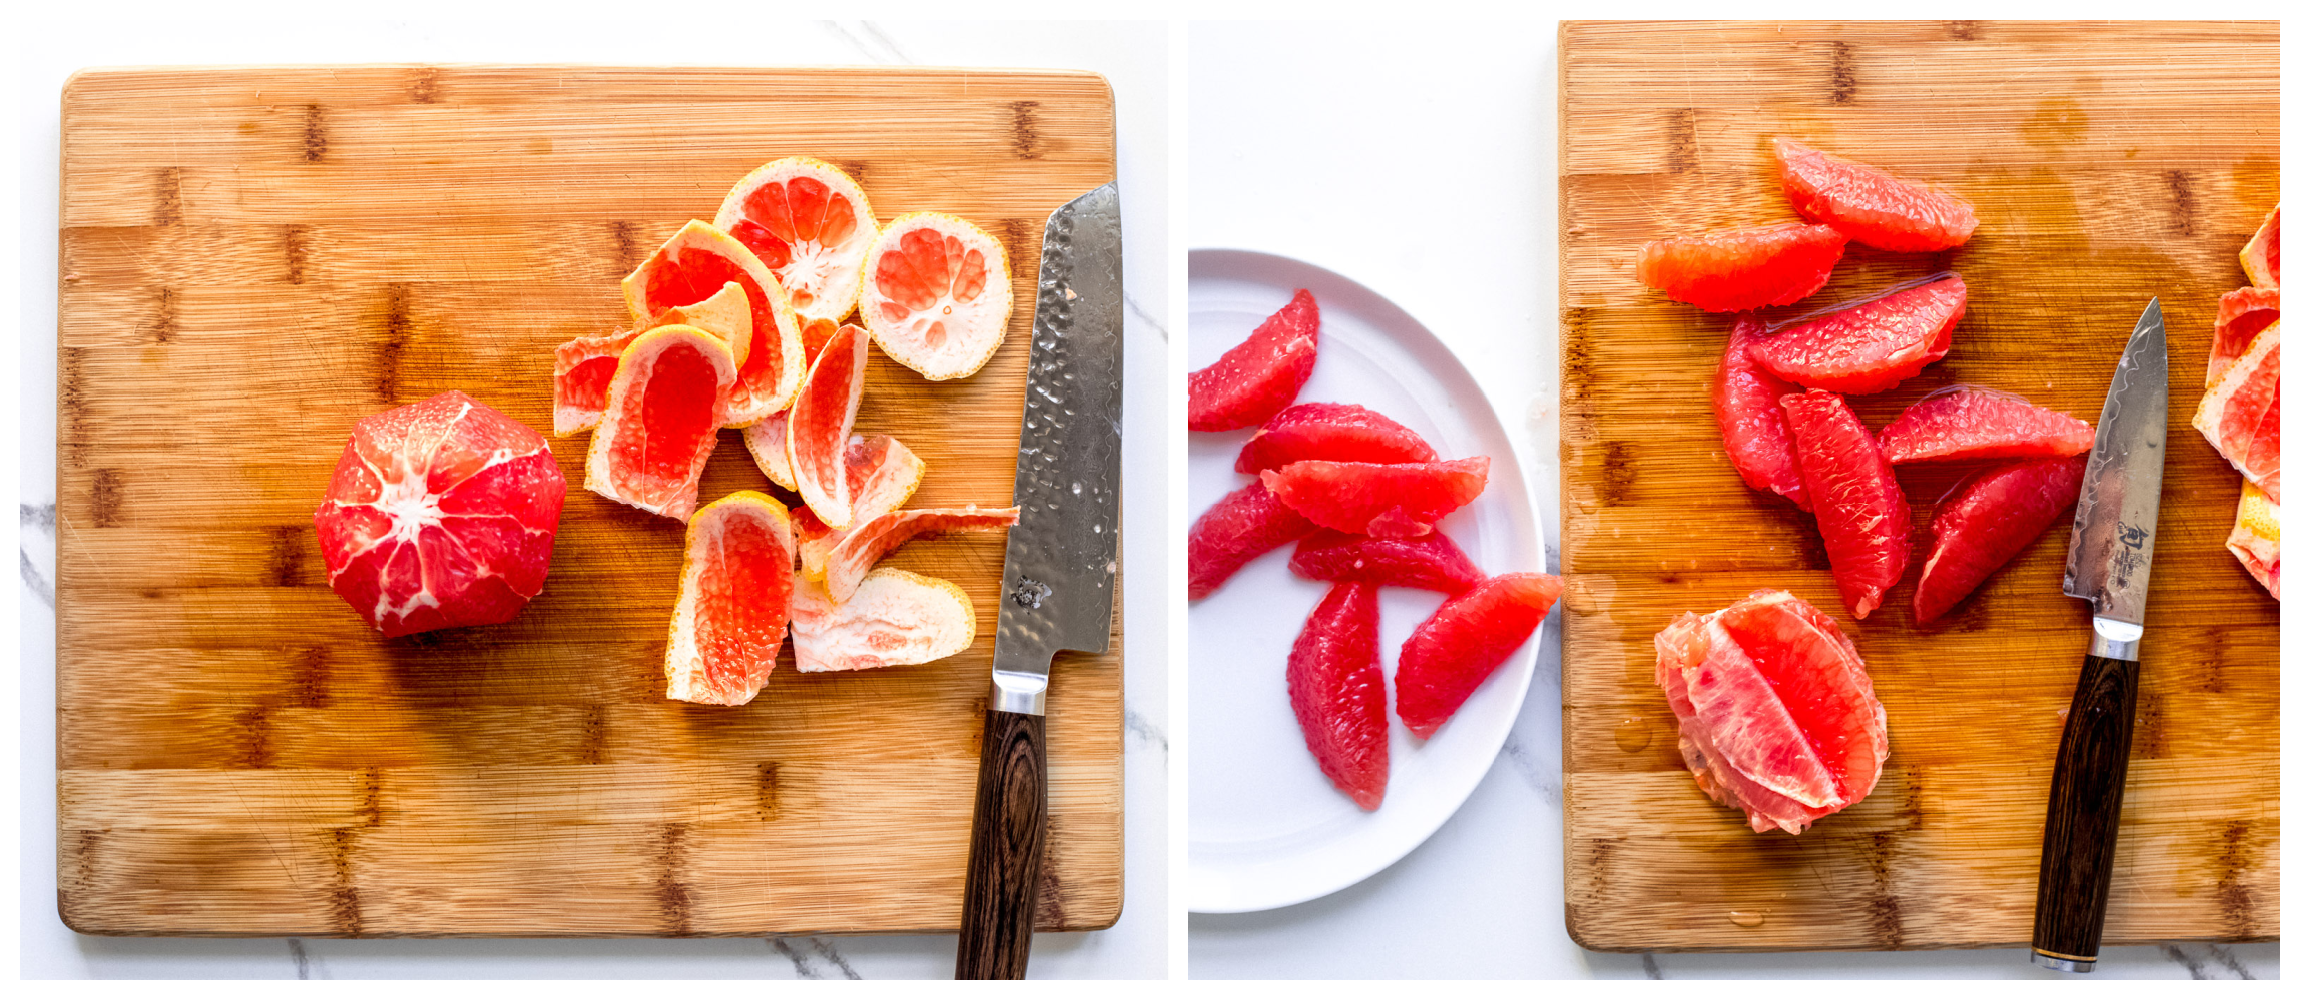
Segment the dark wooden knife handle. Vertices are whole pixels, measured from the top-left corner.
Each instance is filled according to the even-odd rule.
[[[1043,716],[990,710],[986,712],[958,950],[957,979],[1023,979],[1031,948],[1039,879],[1047,830],[1047,778]]]
[[[2115,858],[2115,847],[2137,705],[2138,665],[2134,662],[2088,654],[2065,723],[2053,777],[2044,834],[2032,943],[2034,953],[2080,966],[2074,971],[2088,971],[2098,955]]]

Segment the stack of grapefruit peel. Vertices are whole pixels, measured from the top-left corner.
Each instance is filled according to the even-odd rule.
[[[1002,344],[1013,299],[1003,245],[963,218],[921,211],[878,224],[863,189],[833,164],[792,156],[753,170],[726,195],[713,222],[690,221],[621,281],[631,328],[558,345],[553,372],[554,432],[563,437],[590,430],[585,488],[642,510],[687,522],[685,551],[664,663],[668,698],[708,704],[745,705],[764,687],[788,631],[799,671],[838,671],[930,662],[971,646],[976,619],[967,595],[950,582],[873,564],[910,539],[939,532],[1000,530],[1017,522],[1016,508],[901,509],[924,477],[924,462],[892,436],[853,437],[871,345],[930,381],[963,378],[980,369]],[[541,587],[565,486],[540,435],[454,392],[361,422],[317,519],[336,589],[386,635],[507,620]],[[723,428],[739,428],[758,468],[803,506],[751,489],[698,508],[700,478]]]
[[[1956,384],[1926,395],[1873,435],[1846,399],[1891,388],[1947,354],[1970,292],[1960,275],[1947,271],[1770,325],[1747,311],[1799,302],[1825,285],[1847,241],[1894,252],[1941,252],[1964,244],[1979,224],[1971,204],[1944,190],[1777,137],[1773,148],[1785,194],[1803,222],[1654,241],[1638,255],[1637,277],[1670,297],[1710,311],[1737,312],[1711,389],[1727,457],[1750,488],[1777,496],[1815,519],[1843,603],[1857,619],[1871,614],[1911,564],[1912,511],[1894,470],[1909,463],[1964,463],[1971,471],[1935,505],[1912,604],[1918,624],[1936,622],[2049,528],[2075,501],[2094,434],[2088,423],[1991,388]],[[1885,719],[1859,655],[1830,617],[1783,591],[1765,590],[1708,616],[1685,615],[1657,636],[1657,677],[1680,721],[1680,750],[1702,789],[1719,802],[1746,811],[1752,829],[1799,832],[1819,818],[1857,803],[1874,787],[1886,756]]]
[[[1293,402],[1316,363],[1320,322],[1315,298],[1305,289],[1213,364],[1190,375],[1189,429],[1198,433],[1260,428],[1242,448],[1235,469],[1255,480],[1219,500],[1195,522],[1189,536],[1190,599],[1204,599],[1252,560],[1297,541],[1289,567],[1300,577],[1333,583],[1293,645],[1284,673],[1293,710],[1314,760],[1334,786],[1367,811],[1380,807],[1389,777],[1389,696],[1380,661],[1378,587],[1401,586],[1444,592],[1449,598],[1404,643],[1396,673],[1398,717],[1417,738],[1429,739],[1497,668],[1528,639],[1561,592],[1560,578],[1533,572],[1486,577],[1437,526],[1445,516],[1473,501],[1485,488],[1489,458],[1444,460],[1415,432],[1363,406],[1326,402]]]
[[[2221,296],[2207,376],[2207,390],[2191,423],[2244,478],[2235,525],[2225,545],[2245,569],[2280,602],[2279,510],[2280,503],[2280,204],[2238,255],[2249,285]]]

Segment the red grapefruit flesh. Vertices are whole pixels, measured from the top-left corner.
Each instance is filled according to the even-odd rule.
[[[2244,484],[2236,523],[2226,545],[2248,572],[2276,598],[2280,601],[2280,507],[2255,485],[2248,482]]]
[[[391,638],[434,629],[499,623],[511,619],[544,585],[566,485],[543,437],[505,415],[454,390],[364,419],[355,424],[314,520],[331,587],[371,625]]]
[[[1721,804],[1746,811],[1752,830],[1782,829],[1796,835],[1816,820],[1857,803],[1873,790],[1888,754],[1885,710],[1876,700],[1865,667],[1851,643],[1828,615],[1783,591],[1765,590],[1711,615],[1684,614],[1656,636],[1656,677],[1680,722],[1680,750],[1700,789]]]
[[[748,248],[716,227],[692,220],[623,280],[625,298],[635,323],[645,325],[668,309],[701,303],[720,292],[729,281],[741,288],[751,313],[751,341],[739,359],[739,386],[729,395],[727,424],[742,427],[789,405],[806,370],[800,359],[799,322],[778,279]]]
[[[1882,603],[1882,595],[1901,578],[1909,558],[1910,510],[1893,472],[1877,444],[1840,396],[1822,390],[1784,396],[1781,401],[1795,439],[1799,467],[1841,596],[1856,618],[1863,618]]]
[[[1939,503],[1929,529],[1935,540],[1922,565],[1914,599],[1915,620],[1922,625],[1939,619],[2041,535],[2077,500],[2088,458],[2079,455],[2010,463],[1984,470],[1967,479]]]
[[[1427,740],[1511,654],[1528,640],[1562,592],[1562,577],[1539,573],[1513,573],[1492,577],[1445,603],[1408,638],[1401,651],[1396,677],[1398,716],[1415,735]]]
[[[830,528],[841,529],[851,526],[853,513],[845,466],[846,445],[857,415],[864,386],[870,340],[863,328],[849,325],[839,329],[816,362],[792,407],[785,432],[790,470],[807,507]]]
[[[1481,456],[1444,462],[1383,464],[1310,460],[1259,473],[1263,483],[1285,503],[1321,527],[1379,538],[1414,538],[1432,531],[1437,520],[1475,499],[1485,488],[1490,459]]]
[[[2247,480],[2259,485],[2272,501],[2280,503],[2280,324],[2273,324],[2259,334],[2243,354],[2223,371],[2221,378],[2207,390],[2191,423]]]
[[[1293,405],[1272,416],[1244,446],[1235,466],[1236,471],[1250,475],[1298,461],[1315,459],[1374,463],[1435,462],[1436,453],[1418,434],[1371,410],[1358,405],[1314,402]]]
[[[2215,326],[2215,336],[2208,367],[2207,386],[2216,383],[2227,367],[2239,358],[2261,331],[2278,322],[2280,315],[2280,292],[2276,287],[2262,288],[2248,286],[2225,294],[2221,298]]]
[[[854,670],[927,663],[954,655],[974,644],[976,615],[964,591],[948,581],[892,568],[878,568],[865,577],[851,600],[833,603],[820,582],[801,576],[797,582],[793,602],[792,642],[797,669],[807,673]]]
[[[961,509],[917,509],[885,513],[845,533],[826,556],[824,576],[827,592],[835,603],[851,599],[867,573],[878,560],[915,537],[940,533],[997,531],[1015,525],[1019,518],[1019,507],[989,510],[970,507]]]
[[[1315,366],[1320,325],[1317,303],[1308,290],[1297,290],[1292,300],[1258,326],[1245,341],[1226,352],[1212,365],[1189,374],[1189,431],[1225,431],[1259,425],[1290,405]]]
[[[585,487],[611,499],[683,521],[695,510],[701,473],[717,441],[717,429],[723,424],[728,394],[736,382],[735,365],[723,341],[693,326],[673,325],[654,329],[634,339],[619,361],[602,420],[594,434],[587,457]]]
[[[1225,495],[1194,522],[1188,538],[1189,599],[1195,601],[1206,597],[1246,564],[1272,550],[1309,534],[1317,526],[1289,507],[1259,481]]]
[[[1726,455],[1750,489],[1777,494],[1804,510],[1811,507],[1796,466],[1794,446],[1779,399],[1796,388],[1756,363],[1749,351],[1763,333],[1763,324],[1747,313],[1737,317],[1712,385],[1711,407],[1721,429]]]
[[[2281,207],[2279,203],[2271,212],[2254,236],[2240,252],[2239,259],[2250,285],[2266,289],[2280,288],[2280,219]]]
[[[1297,544],[1289,566],[1296,575],[1312,580],[1370,583],[1379,586],[1401,586],[1459,595],[1477,585],[1485,576],[1447,536],[1435,531],[1415,539],[1377,539],[1322,529]]]
[[[1943,251],[1966,242],[1978,226],[1973,204],[1934,186],[1899,178],[1882,170],[1821,152],[1787,138],[1775,138],[1774,147],[1785,191],[1793,208],[1808,221],[1830,225],[1854,241],[1883,250],[1911,252]]]
[[[740,491],[700,509],[689,522],[683,562],[665,662],[668,699],[704,704],[744,705],[753,699],[773,671],[790,617],[793,590],[795,545],[787,510],[775,499],[752,491]]]
[[[1364,810],[1378,809],[1384,796],[1389,771],[1387,693],[1378,658],[1379,607],[1376,589],[1370,584],[1344,583],[1334,586],[1311,615],[1293,647],[1287,663],[1288,692],[1311,753],[1326,776]]]
[[[1846,236],[1827,226],[1791,224],[1724,230],[1701,236],[1658,240],[1644,244],[1636,264],[1636,279],[1672,299],[1714,312],[1737,311],[1794,303],[1822,288],[1843,252]]]
[[[1887,390],[1948,353],[1954,328],[1966,309],[1967,287],[1961,277],[1951,276],[1839,311],[1818,320],[1779,331],[1752,346],[1752,356],[1775,374],[1810,388],[1857,395]]]
[[[2014,395],[1977,387],[1957,386],[1930,395],[1910,406],[1879,434],[1879,444],[1888,462],[1896,465],[1910,462],[2059,457],[2085,454],[2093,446],[2094,429],[2081,419],[2032,404]]]

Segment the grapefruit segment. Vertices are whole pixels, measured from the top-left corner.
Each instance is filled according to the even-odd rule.
[[[2191,423],[2247,480],[2259,485],[2270,500],[2280,504],[2280,322],[2264,329],[2241,356],[2224,370],[2220,379],[2208,388]]]
[[[1328,779],[1363,810],[1377,810],[1385,794],[1389,768],[1387,693],[1378,658],[1379,607],[1375,588],[1367,583],[1341,583],[1333,587],[1312,613],[1288,657],[1287,680],[1290,700],[1312,756]]]
[[[2262,288],[2249,286],[2224,294],[2221,298],[2215,326],[2215,337],[2208,367],[2207,386],[2217,382],[2228,366],[2240,357],[2262,330],[2280,320],[2280,291],[2274,287]]]
[[[975,613],[965,592],[949,581],[891,568],[879,568],[867,575],[847,602],[832,602],[821,583],[801,576],[796,582],[793,601],[792,641],[797,669],[808,673],[855,670],[927,663],[962,652],[974,643]]]
[[[1854,241],[1883,250],[1911,252],[1941,251],[1964,244],[1978,226],[1973,204],[1931,185],[1899,178],[1883,170],[1824,153],[1782,136],[1773,141],[1784,188],[1792,207],[1808,221],[1830,225]]]
[[[702,508],[689,520],[678,595],[670,628],[664,668],[670,699],[702,704],[743,705],[753,699],[772,673],[791,615],[795,545],[787,510],[779,501],[758,492],[740,491]]]
[[[1211,365],[1189,374],[1189,431],[1226,431],[1261,424],[1291,404],[1316,363],[1320,321],[1316,299],[1306,290],[1297,290],[1292,299],[1260,324],[1243,342],[1227,351]]]
[[[1307,579],[1409,587],[1460,596],[1484,579],[1484,575],[1446,535],[1434,531],[1414,539],[1378,539],[1321,529],[1298,544],[1289,564],[1295,574]]]
[[[853,524],[852,498],[845,470],[846,445],[859,409],[864,385],[870,339],[861,328],[849,325],[840,328],[810,371],[803,388],[792,405],[784,436],[791,474],[807,507],[827,526],[840,530]]]
[[[1657,240],[1643,245],[1636,263],[1636,279],[1672,299],[1715,312],[1738,311],[1798,302],[1822,288],[1842,254],[1847,237],[1826,225],[1789,224],[1722,230],[1700,236]]]
[[[2239,259],[2250,284],[2263,289],[2276,289],[2280,287],[2280,219],[2281,207],[2279,203],[2271,212],[2253,237],[2240,252]]]
[[[1939,503],[1930,527],[1934,542],[1922,565],[1914,599],[1915,618],[1920,625],[1939,619],[2046,531],[2074,503],[2081,488],[2087,457],[2079,455],[2010,463],[1981,471],[1959,485]]]
[[[1417,628],[1402,647],[1396,679],[1398,716],[1415,735],[1426,740],[1455,713],[1500,664],[1528,640],[1562,592],[1562,579],[1548,573],[1511,573],[1484,580],[1465,593],[1446,602]]]
[[[1819,390],[1784,396],[1781,401],[1795,441],[1800,474],[1808,491],[1832,571],[1844,602],[1858,620],[1882,604],[1882,595],[1901,578],[1909,556],[1910,510],[1882,450],[1839,395]]]
[[[778,279],[750,250],[718,228],[699,221],[690,221],[623,280],[623,290],[633,321],[642,326],[673,307],[698,305],[719,294],[729,282],[738,286],[750,311],[750,341],[739,356],[739,384],[730,394],[726,418],[728,426],[742,427],[789,405],[805,372],[800,360],[799,322]]]
[[[1260,482],[1252,483],[1221,498],[1194,522],[1188,537],[1189,600],[1196,601],[1210,594],[1245,564],[1280,546],[1309,534],[1317,526],[1288,506]]]
[[[859,298],[864,260],[879,232],[868,198],[852,178],[833,164],[807,157],[784,157],[752,170],[727,193],[713,223],[744,244],[772,271],[788,293],[794,313],[803,321],[837,321],[847,316]]]
[[[354,427],[313,521],[332,587],[369,625],[394,638],[433,629],[501,623],[514,617],[544,585],[566,485],[544,439],[533,430],[453,389],[420,402],[361,419]]]
[[[694,511],[701,473],[717,441],[716,431],[723,423],[729,393],[736,384],[736,367],[725,342],[693,326],[675,325],[657,328],[635,338],[622,354],[609,389],[606,409],[590,443],[584,487],[611,499],[683,521]]]
[[[1810,388],[1849,394],[1866,394],[1890,388],[1948,353],[1954,328],[1966,309],[1967,287],[1961,277],[1952,275],[1851,306],[1814,321],[1784,329],[1755,344],[1751,350],[1757,361],[1779,376]]]
[[[954,509],[919,509],[884,513],[843,534],[824,557],[823,576],[829,597],[835,603],[852,599],[866,574],[878,560],[913,538],[929,534],[994,531],[1013,526],[1019,520],[1019,507],[990,510],[971,507]]]
[[[2094,440],[2094,429],[2081,419],[2031,404],[2018,396],[1985,388],[1959,385],[1932,393],[1909,407],[1879,434],[1879,444],[1888,462],[1896,465],[1911,462],[2073,456],[2089,452]]]
[[[1737,317],[1712,385],[1712,409],[1721,429],[1726,456],[1750,489],[1777,494],[1804,510],[1811,507],[1796,465],[1793,443],[1779,399],[1784,395],[1796,391],[1794,386],[1758,365],[1749,351],[1763,334],[1763,324],[1747,313]]]
[[[1235,470],[1249,475],[1302,460],[1317,459],[1371,463],[1434,462],[1437,454],[1419,435],[1390,419],[1358,405],[1314,402],[1291,405],[1268,419],[1242,449]]]
[[[902,215],[889,222],[865,259],[859,318],[889,358],[932,380],[962,379],[978,370],[1001,346],[1013,303],[1006,249],[994,238],[966,220],[944,214],[923,212]]]
[[[2248,572],[2280,602],[2279,505],[2253,484],[2246,482],[2243,486],[2236,523],[2226,545]]]
[[[1444,462],[1383,464],[1310,460],[1259,473],[1262,483],[1286,504],[1317,525],[1344,532],[1382,538],[1410,538],[1429,533],[1438,519],[1475,499],[1485,488],[1490,459],[1479,456]]]

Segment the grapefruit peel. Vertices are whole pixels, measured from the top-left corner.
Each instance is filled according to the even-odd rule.
[[[554,436],[564,437],[595,428],[605,408],[606,391],[622,351],[643,331],[666,325],[688,324],[726,340],[739,367],[746,356],[751,340],[751,319],[746,297],[736,282],[727,282],[718,293],[695,305],[669,308],[635,329],[594,337],[579,337],[557,346],[555,353],[554,384]]]
[[[725,342],[693,326],[673,325],[654,329],[633,339],[620,358],[608,392],[606,409],[590,443],[584,487],[609,498],[684,522],[695,509],[701,474],[715,445],[737,369]]]
[[[949,581],[891,568],[878,568],[863,578],[850,600],[833,603],[822,583],[799,575],[793,599],[792,643],[797,670],[808,673],[857,670],[926,663],[959,653],[973,644],[976,630],[974,610],[965,592]]]
[[[2280,601],[2279,505],[2252,483],[2245,482],[2239,503],[2237,520],[2225,545],[2244,567],[2272,596]]]
[[[861,291],[863,263],[880,233],[868,198],[859,185],[839,167],[812,157],[794,156],[771,161],[746,174],[725,196],[712,224],[751,249],[783,285],[795,313],[804,323],[841,321],[854,309]]]
[[[719,293],[725,283],[734,282],[742,289],[752,317],[750,342],[739,359],[739,385],[730,393],[725,426],[743,427],[790,405],[805,374],[798,319],[780,282],[746,246],[712,225],[696,220],[687,223],[622,281],[625,300],[635,324],[642,325],[672,307],[693,305]]]
[[[2251,286],[2273,290],[2280,287],[2280,221],[2281,203],[2275,206],[2251,239],[2240,252],[2239,260]]]
[[[765,685],[774,668],[791,615],[795,543],[787,509],[775,498],[752,491],[739,491],[702,508],[688,522],[679,589],[669,632],[664,668],[668,699],[714,705],[741,705],[750,702]]]
[[[791,475],[808,508],[828,527],[841,530],[853,524],[852,496],[845,469],[846,446],[859,409],[864,386],[870,340],[863,329],[849,324],[839,329],[809,372],[804,387],[792,404],[784,438]]]
[[[2260,486],[2270,500],[2280,503],[2280,322],[2263,329],[2244,353],[2224,370],[2220,379],[2208,388],[2190,422],[2246,479]]]
[[[965,378],[980,369],[1001,346],[1014,301],[1007,252],[1000,242],[969,221],[942,213],[916,212],[891,219],[869,251],[863,269],[859,310],[862,323],[887,357],[933,381]]]

